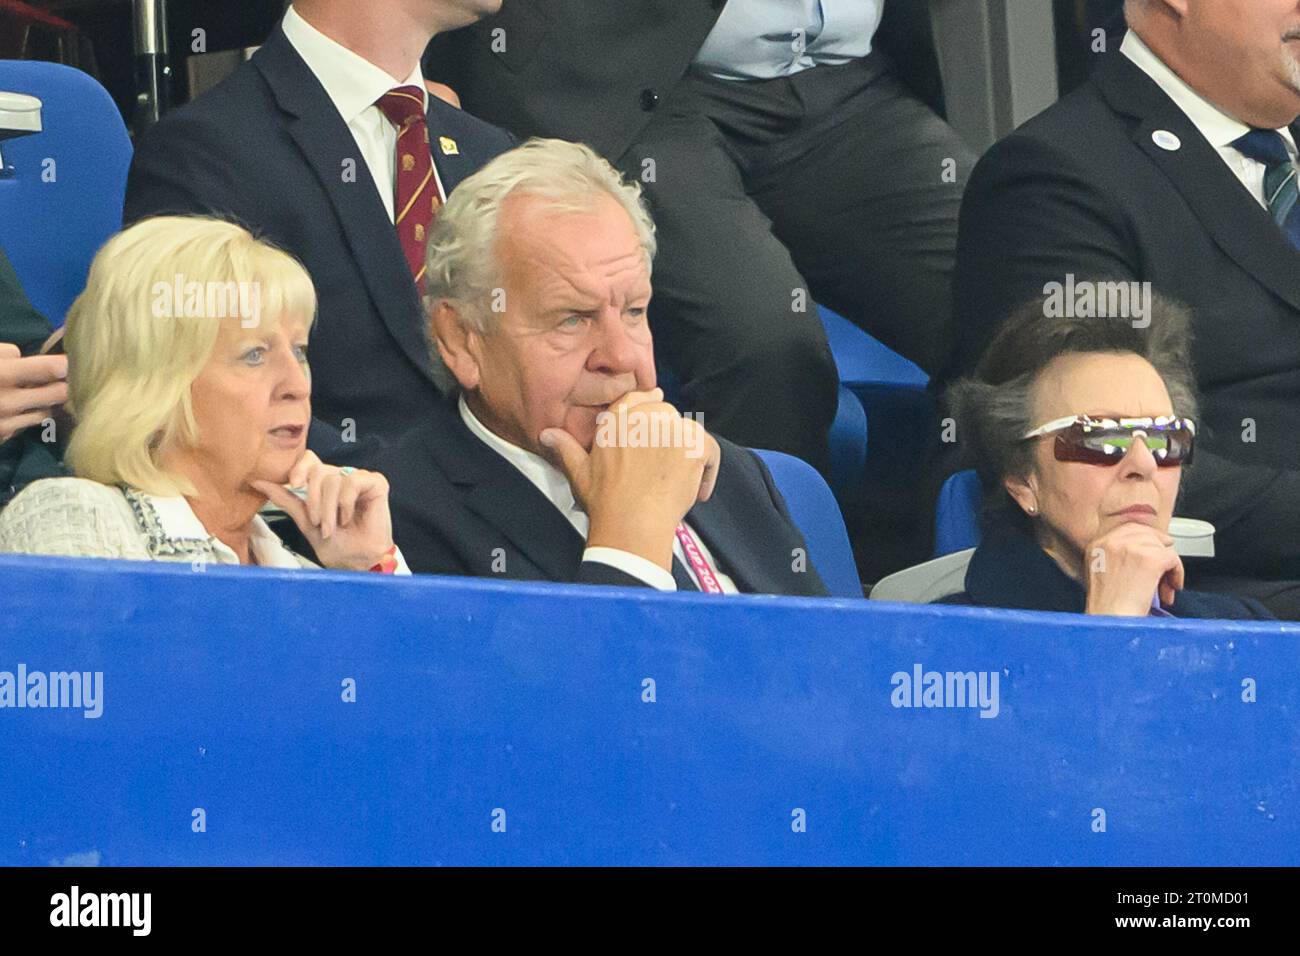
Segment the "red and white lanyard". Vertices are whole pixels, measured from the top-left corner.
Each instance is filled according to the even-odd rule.
[[[713,570],[703,554],[691,531],[683,523],[676,526],[676,535],[702,592],[713,594],[723,594],[724,591]]]

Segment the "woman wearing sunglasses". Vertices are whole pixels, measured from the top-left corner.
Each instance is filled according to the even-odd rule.
[[[1184,590],[1184,567],[1168,532],[1184,468],[1191,465],[1196,439],[1196,401],[1188,357],[1188,318],[1180,307],[1156,297],[1146,319],[1047,317],[1039,300],[1012,315],[991,344],[973,378],[955,383],[948,394],[962,444],[981,477],[984,490],[983,538],[967,569],[964,592],[947,603],[1127,616],[1223,618],[1268,618],[1273,616],[1256,600]]]

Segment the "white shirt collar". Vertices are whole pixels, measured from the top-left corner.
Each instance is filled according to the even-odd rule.
[[[150,537],[151,545],[164,544],[177,550],[192,550],[186,545],[205,545],[211,548],[218,564],[239,564],[239,558],[232,549],[208,532],[195,514],[187,500],[180,496],[157,496],[135,489],[130,489],[130,494],[146,507],[137,512]],[[294,568],[300,567],[300,563],[258,514],[252,521],[249,546],[252,557],[259,566]]]
[[[374,105],[388,91],[398,86],[416,86],[422,91],[427,112],[429,95],[418,62],[411,75],[401,82],[396,82],[388,73],[354,52],[326,36],[301,17],[291,5],[282,20],[282,28],[287,38],[320,82],[344,121],[350,124],[363,112]]]
[[[1229,115],[1199,94],[1158,57],[1131,28],[1122,41],[1121,52],[1152,78],[1186,115],[1210,144],[1216,148],[1228,147],[1236,140],[1250,131],[1250,127]],[[1289,128],[1278,129],[1294,155],[1294,144]]]
[[[571,511],[578,510],[569,482],[561,471],[543,458],[498,436],[481,423],[469,408],[463,392],[458,401],[459,411],[463,421],[473,434],[504,458],[536,486],[541,493],[567,516]]]

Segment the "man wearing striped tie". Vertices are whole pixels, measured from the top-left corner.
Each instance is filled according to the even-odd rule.
[[[1203,400],[1196,465],[1188,471],[1179,514],[1210,521],[1217,527],[1215,559],[1188,563],[1189,587],[1229,590],[1259,598],[1281,617],[1300,618],[1300,248],[1300,206],[1297,202],[1297,117],[1300,113],[1300,4],[1293,0],[1127,0],[1128,32],[1118,49],[1097,52],[1101,58],[1089,82],[991,149],[974,172],[961,212],[955,299],[963,342],[952,375],[972,368],[997,325],[1015,306],[1068,282],[1085,291],[1098,280],[1138,283],[1188,305],[1193,311],[1192,355]]]
[[[501,5],[494,0],[295,0],[262,48],[216,89],[164,117],[137,147],[128,185],[125,222],[163,213],[209,214],[237,219],[281,245],[304,262],[316,286],[320,307],[310,344],[314,411],[309,446],[332,461],[365,464],[376,448],[440,406],[438,389],[427,368],[421,300],[425,238],[450,190],[489,159],[514,144],[513,136],[456,108],[450,91],[424,82],[419,59],[433,34],[467,25]]]
[[[535,139],[497,158],[461,185],[434,225],[428,245],[428,283],[433,366],[447,386],[449,414],[432,417],[389,448],[376,463],[389,480],[395,534],[412,569],[423,572],[615,585],[712,594],[761,593],[819,596],[827,591],[768,471],[755,453],[711,436],[699,419],[677,413],[658,389],[648,314],[656,234],[637,187],[623,182],[611,166],[583,144]]]

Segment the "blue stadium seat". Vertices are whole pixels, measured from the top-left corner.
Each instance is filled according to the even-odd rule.
[[[827,307],[819,305],[818,310],[839,371],[841,382],[855,392],[875,387],[925,391],[928,385],[928,376],[916,365],[890,349],[847,319]]]
[[[754,450],[767,466],[789,509],[792,518],[803,534],[809,550],[809,555],[832,596],[862,598],[863,594],[852,550],[842,516],[833,494],[816,469],[797,457],[774,451]]]
[[[981,498],[981,488],[977,473],[971,468],[953,474],[946,479],[940,490],[936,511],[934,556],[936,557],[978,546],[980,539],[978,516]]]
[[[26,94],[42,100],[43,131],[9,140],[2,148],[6,170],[0,172],[0,242],[33,304],[57,326],[62,324],[71,303],[84,286],[91,259],[106,239],[120,229],[125,183],[133,149],[119,111],[105,90],[93,78],[76,69],[48,62],[0,60],[0,91]]]
[[[873,449],[890,449],[892,454],[868,456],[859,474],[871,481],[891,486],[907,485],[918,475],[925,447],[924,436],[930,426],[932,400],[928,390],[928,377],[925,372],[834,311],[819,304],[818,308],[839,373],[842,387],[849,390],[862,406]]]
[[[861,481],[867,459],[868,437],[868,422],[866,413],[857,397],[841,383],[838,392],[838,402],[836,414],[830,428],[829,441],[831,462],[830,484],[837,495],[843,496],[855,489]]]
[[[837,498],[845,496],[858,487],[867,457],[867,419],[860,402],[853,393],[842,385],[839,389],[837,410],[829,431],[830,458],[830,484]],[[684,411],[689,411],[682,404],[680,381],[661,356],[657,356],[659,386],[664,390],[666,400]]]

